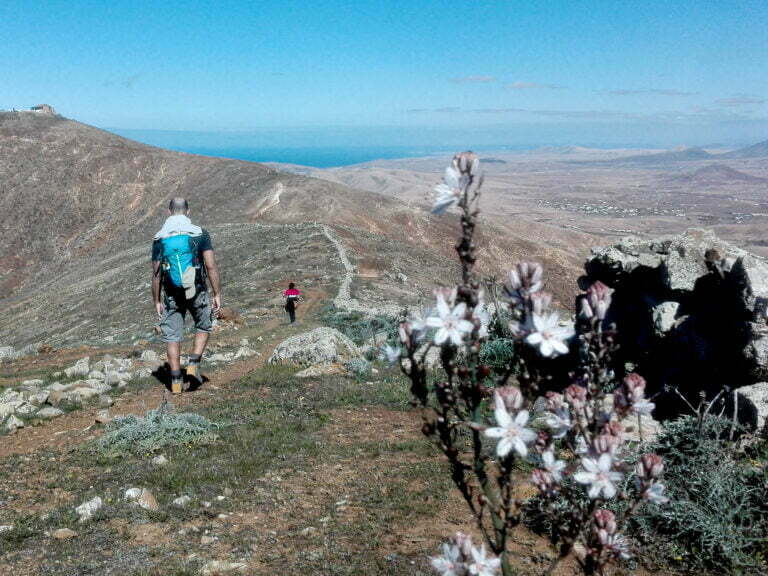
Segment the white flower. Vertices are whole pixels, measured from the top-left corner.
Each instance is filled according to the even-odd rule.
[[[642,493],[642,497],[646,500],[657,505],[663,505],[669,502],[669,498],[664,496],[665,486],[657,482],[652,484]]]
[[[388,344],[383,346],[381,350],[381,357],[386,361],[388,365],[392,366],[398,361],[401,355],[401,351],[399,347],[392,346]]]
[[[431,558],[431,566],[442,576],[462,576],[465,572],[465,567],[462,561],[462,555],[459,548],[456,544],[442,543],[442,556]]]
[[[533,315],[533,325],[534,331],[526,337],[525,342],[532,346],[538,347],[541,355],[545,357],[551,357],[561,354],[567,354],[569,350],[564,341],[570,338],[575,333],[572,327],[560,327],[557,313],[552,313],[548,315]]]
[[[537,438],[536,432],[525,426],[529,418],[528,410],[520,410],[513,419],[507,410],[502,396],[496,392],[494,397],[495,401],[494,415],[498,426],[486,429],[484,434],[490,438],[499,438],[500,440],[497,446],[497,453],[499,457],[505,457],[513,448],[521,458],[527,456],[527,445],[533,443]]]
[[[625,560],[629,559],[631,556],[629,552],[629,545],[625,537],[620,534],[609,534],[603,530],[598,531],[598,537],[603,548],[611,553],[615,557]]]
[[[549,472],[554,481],[559,482],[562,480],[562,472],[566,466],[566,462],[556,459],[553,450],[548,450],[542,453],[543,467],[547,472]]]
[[[437,310],[438,316],[432,316],[426,319],[426,326],[433,327],[438,329],[434,337],[434,343],[439,346],[443,345],[447,340],[456,347],[462,344],[464,334],[470,333],[474,327],[472,323],[464,318],[466,311],[466,304],[462,302],[457,305],[451,310],[444,298],[440,294],[437,299]]]
[[[623,477],[622,473],[612,470],[613,461],[610,454],[605,453],[600,455],[598,459],[586,457],[581,459],[583,469],[574,474],[574,478],[578,483],[589,485],[588,492],[589,497],[593,499],[600,497],[601,492],[604,497],[609,499],[614,497],[617,492],[617,488],[616,484],[621,481]]]
[[[573,425],[571,420],[569,408],[567,405],[563,405],[553,411],[548,412],[545,416],[545,424],[550,429],[553,438],[558,439],[562,438],[569,432]]]
[[[461,194],[460,178],[460,174],[453,166],[449,166],[445,172],[443,183],[435,187],[434,191],[436,194],[433,204],[432,213],[436,214],[440,214],[457,202]]]
[[[631,410],[634,414],[643,415],[651,415],[655,408],[655,404],[644,398],[637,401],[632,404]]]
[[[471,551],[472,559],[472,563],[469,564],[469,573],[475,576],[494,576],[497,574],[500,567],[500,559],[486,556],[485,544],[479,550],[473,546]]]

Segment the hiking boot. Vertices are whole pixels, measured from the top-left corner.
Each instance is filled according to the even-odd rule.
[[[183,385],[183,379],[181,378],[173,378],[171,381],[171,390],[172,394],[181,394]]]
[[[188,378],[193,378],[196,380],[200,380],[200,366],[198,362],[190,363],[186,366],[186,374]]]

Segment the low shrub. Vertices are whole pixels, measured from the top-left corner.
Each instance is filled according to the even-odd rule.
[[[323,307],[321,311],[321,320],[323,324],[338,330],[359,345],[378,336],[384,341],[394,341],[397,337],[398,322],[397,318],[381,315],[371,316],[356,312],[349,312],[340,310],[331,304]]]
[[[132,453],[152,452],[164,447],[184,444],[189,445],[213,442],[217,439],[217,432],[219,425],[211,422],[203,416],[192,413],[173,413],[165,403],[160,408],[150,411],[143,417],[133,415],[116,418],[108,424],[105,434],[97,440],[97,449],[106,456],[115,456]]]
[[[348,372],[354,376],[356,380],[361,380],[371,374],[371,365],[369,361],[363,358],[353,358],[345,363],[345,367],[348,371]]]
[[[732,421],[710,416],[700,421],[693,417],[683,417],[665,424],[663,432],[650,448],[664,458],[666,487],[670,502],[665,507],[645,507],[631,521],[633,536],[649,548],[650,556],[662,555],[668,559],[680,559],[692,569],[716,569],[721,573],[765,573],[766,566],[764,556],[768,548],[768,477],[765,470],[757,467],[739,451],[736,443],[727,440]]]
[[[513,340],[506,338],[490,339],[482,344],[480,355],[480,361],[491,368],[496,374],[501,374],[511,365],[514,355],[514,350],[515,344]]]

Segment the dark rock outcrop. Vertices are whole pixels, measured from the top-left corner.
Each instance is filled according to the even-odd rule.
[[[768,302],[768,262],[719,239],[711,231],[692,229],[678,236],[655,239],[626,238],[611,246],[595,249],[585,265],[587,275],[581,280],[586,285],[599,280],[616,290],[607,321],[616,323],[620,343],[619,364],[638,371],[648,380],[651,392],[662,392],[674,386],[695,404],[703,391],[710,398],[724,387],[737,388],[768,380],[768,328],[766,324],[766,306]],[[657,413],[662,416],[672,415],[681,409],[677,395],[668,393],[657,398]]]

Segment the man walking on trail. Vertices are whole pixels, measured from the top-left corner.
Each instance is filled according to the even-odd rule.
[[[221,307],[221,291],[219,275],[209,234],[206,230],[192,224],[188,216],[189,208],[187,200],[183,198],[174,198],[168,205],[169,216],[158,233],[154,236],[152,250],[152,294],[162,336],[167,348],[167,357],[171,375],[171,391],[175,394],[181,393],[184,383],[180,360],[180,345],[182,341],[185,316],[188,310],[196,323],[193,350],[186,368],[186,376],[200,380],[200,361],[205,350],[212,327],[213,317]],[[208,281],[213,294],[208,293]],[[164,297],[161,301],[161,291]]]

